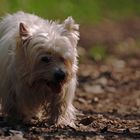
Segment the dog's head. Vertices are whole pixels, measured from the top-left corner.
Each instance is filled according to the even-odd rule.
[[[77,42],[79,39],[78,25],[74,23],[74,20],[70,17],[69,16],[62,24],[58,24],[53,22],[52,23],[46,22],[45,24],[44,22],[42,27],[31,27],[23,23],[19,23],[19,40],[17,44],[16,53],[16,60],[18,65],[21,78],[22,79],[27,82],[31,86],[36,86],[40,88],[44,86],[52,92],[56,92],[57,93],[61,92],[63,85],[64,85],[70,81],[73,76],[75,76],[77,69],[77,52],[76,45],[77,47]]]

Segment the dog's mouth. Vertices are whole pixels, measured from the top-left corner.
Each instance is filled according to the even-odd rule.
[[[62,82],[49,81],[45,79],[41,79],[34,81],[31,85],[32,87],[41,88],[46,88],[46,90],[48,90],[53,93],[56,94],[54,93],[58,94],[61,93],[62,89],[62,86],[65,84]]]
[[[61,93],[62,89],[62,85],[64,84],[60,83],[52,82],[47,82],[47,85],[50,90],[54,93],[59,94],[57,93]]]

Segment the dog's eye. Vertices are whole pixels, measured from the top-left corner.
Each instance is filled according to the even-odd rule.
[[[50,56],[43,56],[41,59],[42,62],[49,63],[51,58]]]

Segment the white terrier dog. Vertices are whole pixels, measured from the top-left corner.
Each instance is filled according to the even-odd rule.
[[[50,124],[61,125],[73,125],[75,118],[75,109],[72,104],[75,92],[76,85],[77,81],[76,76],[78,66],[77,65],[77,43],[79,39],[78,25],[74,21],[70,16],[61,24],[50,22],[39,17],[34,15],[21,12],[12,15],[8,15],[1,20],[0,25],[0,89],[0,93],[2,109],[3,114],[11,118],[25,120],[30,118],[35,115],[41,110],[43,105],[45,105],[46,115],[47,113],[47,119]]]

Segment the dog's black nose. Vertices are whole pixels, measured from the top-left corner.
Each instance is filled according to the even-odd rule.
[[[66,77],[66,72],[62,71],[64,70],[59,69],[57,70],[56,70],[54,74],[54,78],[56,82],[60,82],[64,80]]]

